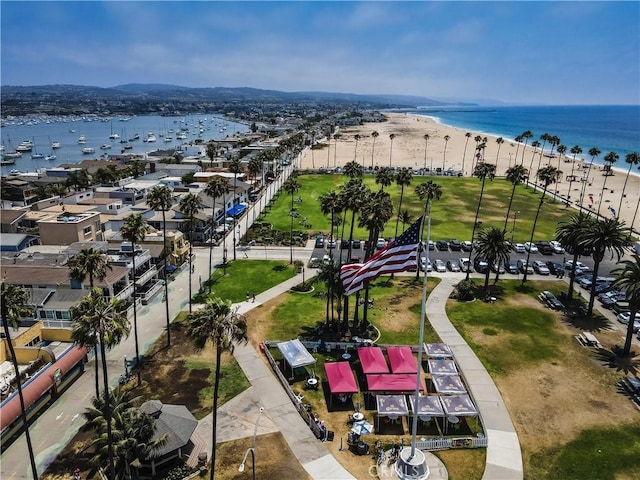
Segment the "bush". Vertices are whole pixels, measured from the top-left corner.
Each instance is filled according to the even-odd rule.
[[[164,476],[163,480],[181,480],[194,473],[199,469],[193,468],[185,464],[183,464],[172,469]]]
[[[476,286],[472,280],[463,280],[457,284],[453,296],[453,298],[463,301],[469,301],[475,299]]]
[[[313,282],[309,281],[305,281],[305,282],[298,284],[291,288],[292,291],[297,292],[309,292],[313,287]]]

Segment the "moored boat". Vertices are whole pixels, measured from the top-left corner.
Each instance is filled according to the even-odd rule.
[[[111,144],[102,144],[100,147],[100,149],[105,150],[113,148]]]
[[[86,142],[86,137],[84,135],[80,135],[79,140],[78,138],[78,143],[81,144],[85,144]]]
[[[82,149],[82,153],[85,154],[90,154],[95,153],[95,148],[91,147],[85,147]]]
[[[57,156],[54,154],[50,154],[45,157],[45,160],[51,161],[56,160]]]
[[[61,143],[58,141],[53,141],[51,145],[52,150],[53,149],[57,149],[61,148]]]

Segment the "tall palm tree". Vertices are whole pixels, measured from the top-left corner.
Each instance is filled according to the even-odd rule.
[[[475,258],[484,258],[489,266],[486,268],[484,288],[485,294],[488,293],[489,279],[491,272],[490,266],[495,264],[502,265],[508,264],[509,260],[509,254],[511,250],[511,245],[505,240],[505,230],[494,227],[486,229],[481,229],[476,240],[475,252]]]
[[[146,221],[141,214],[133,214],[126,217],[120,230],[123,239],[131,243],[132,251],[132,264],[133,294],[132,296],[134,324],[134,335],[136,355],[137,383],[139,386],[141,382],[141,371],[142,367],[140,361],[137,320],[137,301],[136,296],[137,282],[136,261],[135,263],[136,253],[136,243],[144,241],[148,226]]]
[[[557,148],[557,152],[559,153],[558,160],[558,164],[557,168],[560,169],[560,165],[561,161],[567,150],[567,146],[560,144]],[[554,196],[557,196],[558,192],[559,182],[556,182]]]
[[[235,343],[248,341],[246,319],[231,308],[231,302],[216,297],[208,300],[206,306],[202,309],[189,315],[189,321],[187,329],[187,336],[194,344],[197,349],[203,349],[207,343],[211,342],[215,346],[216,358],[212,412],[212,446],[210,476],[210,480],[214,479],[216,457],[218,397],[220,378],[221,358],[223,352],[233,352]]]
[[[472,134],[470,132],[466,132],[465,135],[466,138],[465,143],[464,151],[463,152],[462,165],[461,169],[464,175],[464,168],[466,153],[466,151],[469,139],[470,138]]]
[[[582,183],[580,198],[580,209],[582,212],[584,200],[584,196],[587,184],[589,183],[589,178],[590,172],[596,157],[600,155],[601,152],[599,148],[593,147],[587,152],[591,157],[591,161],[588,167],[586,177],[586,181]]]
[[[191,314],[192,308],[192,288],[193,260],[192,247],[193,249],[193,231],[195,216],[204,207],[200,197],[193,193],[188,193],[180,199],[179,205],[179,209],[183,216],[188,219],[189,227],[189,311]]]
[[[531,145],[533,148],[533,150],[530,163],[529,172],[533,172],[533,164],[535,156],[537,152],[537,148],[541,146],[540,142],[536,140],[534,140]]]
[[[614,174],[612,167],[615,162],[619,159],[619,155],[615,152],[612,151],[605,155],[604,160],[606,164],[604,171],[605,178],[604,179],[600,196],[600,200],[598,206],[597,213],[599,216],[601,206],[604,201],[604,193],[606,186],[607,179]]]
[[[529,171],[522,165],[517,163],[506,171],[506,180],[512,183],[512,190],[506,215],[503,230],[506,232],[511,209],[513,200],[515,195],[515,191],[517,186],[525,181],[528,177]]]
[[[402,223],[403,227],[403,233],[405,229],[406,231],[406,226],[407,224],[411,224],[413,220],[413,217],[408,210],[404,209],[406,210],[401,211],[399,215],[400,222]]]
[[[612,256],[616,256],[618,262],[624,254],[626,248],[631,245],[624,231],[624,223],[615,218],[606,218],[597,220],[585,231],[582,240],[582,246],[590,247],[592,250],[592,256],[594,263],[592,279],[592,283],[587,314],[592,316],[596,292],[598,270],[606,252],[611,252]]]
[[[301,186],[297,179],[297,174],[292,174],[284,183],[282,187],[285,192],[291,195],[291,208],[290,215],[291,219],[290,236],[290,264],[293,264],[293,234],[294,194],[300,190]]]
[[[524,140],[524,144],[522,154],[521,160],[520,164],[522,165],[524,161],[524,157],[527,145],[529,139],[533,137],[533,133],[529,130],[527,130],[521,134],[522,139]]]
[[[111,421],[109,378],[107,371],[107,356],[106,351],[119,344],[124,338],[128,337],[132,327],[127,318],[127,306],[125,301],[114,298],[110,300],[106,299],[99,288],[94,288],[89,295],[81,300],[79,304],[71,308],[70,312],[73,323],[73,330],[71,334],[71,339],[78,344],[88,348],[100,345],[100,357],[102,361],[102,375],[105,403],[105,422],[107,426],[106,434],[108,442],[106,446],[108,450],[110,478],[115,478],[114,471],[114,455],[113,446],[114,440]],[[100,398],[99,394],[94,398]]]
[[[212,213],[211,222],[213,231],[214,220],[215,216],[215,200],[222,197],[223,223],[223,251],[226,251],[226,221],[224,220],[226,215],[226,194],[228,193],[230,186],[227,178],[219,176],[215,176],[212,180],[208,182],[204,189],[204,193],[212,199]],[[209,283],[208,292],[211,293],[212,285],[211,276],[212,278],[213,250],[213,241],[210,242],[209,257]],[[225,257],[223,267],[223,272],[226,276],[226,259]]]
[[[523,136],[521,135],[519,135],[514,138],[514,139],[516,143],[516,150],[514,158],[515,163],[517,163],[518,159],[518,154],[520,145],[523,140]],[[476,144],[478,144],[479,143],[478,138],[480,137],[476,137]]]
[[[640,164],[640,154],[637,152],[630,152],[625,157],[625,161],[629,166],[625,179],[618,209],[617,214],[619,218],[622,207],[623,200],[625,197],[625,193],[628,180],[632,167]]]
[[[586,212],[581,211],[572,216],[567,220],[558,223],[556,230],[556,240],[560,242],[568,253],[573,255],[572,268],[569,277],[570,279],[568,293],[568,298],[571,299],[574,291],[574,283],[578,258],[583,252],[581,245],[586,230],[590,229],[594,219]]]
[[[368,188],[363,183],[361,178],[356,178],[348,181],[342,188],[341,200],[342,207],[345,211],[350,210],[352,214],[350,222],[349,243],[347,262],[350,262],[351,258],[353,235],[355,224],[355,215],[359,212],[368,193]]]
[[[150,208],[156,211],[158,210],[162,211],[163,244],[163,249],[162,253],[163,257],[164,294],[167,338],[167,346],[171,347],[170,317],[169,308],[168,285],[168,275],[167,270],[169,254],[169,246],[167,242],[166,213],[173,205],[173,197],[171,188],[165,185],[156,185],[148,193],[146,201]]]
[[[330,215],[330,220],[331,224],[330,231],[330,239],[333,241],[334,237],[335,215],[340,213],[342,209],[342,204],[340,196],[335,190],[332,190],[319,196],[320,207],[323,215]],[[329,323],[330,302],[332,297],[331,284],[328,283],[328,294],[326,298],[326,323]],[[329,249],[329,255],[331,259],[331,265],[334,265],[333,258],[333,249]]]
[[[611,272],[616,278],[613,283],[613,286],[622,289],[626,294],[626,298],[629,303],[629,319],[622,356],[629,357],[634,331],[634,320],[640,310],[640,256],[634,253],[631,260],[624,260],[618,264],[621,266]]]
[[[379,135],[380,134],[376,131],[373,131],[372,133],[373,141],[372,150],[371,165],[371,169],[375,168],[374,167],[374,153],[376,140]]]
[[[429,134],[425,134],[423,137],[425,141],[425,148],[424,163],[423,168],[426,172],[427,162],[427,157],[428,141],[430,137]]]
[[[392,165],[392,159],[393,141],[397,135],[393,133],[392,132],[389,136],[390,142],[390,161],[389,165],[390,169]]]
[[[478,224],[478,219],[485,186],[486,179],[492,180],[495,178],[496,166],[488,163],[483,162],[476,165],[473,175],[481,180],[481,189],[472,231],[471,242],[473,251],[473,245],[476,228]],[[469,280],[470,269],[467,269],[466,274],[466,280]]]
[[[571,172],[569,178],[569,182],[567,194],[567,206],[569,205],[571,197],[571,188],[574,181],[574,175],[575,163],[576,155],[581,154],[583,150],[579,145],[575,145],[569,150],[573,155]]]
[[[442,189],[440,185],[433,182],[430,179],[429,181],[422,183],[415,188],[415,193],[421,201],[426,201],[425,208],[425,214],[428,220],[427,229],[427,237],[424,244],[427,245],[426,254],[428,260],[428,245],[430,240],[432,211],[432,206],[433,200],[439,200],[442,195]],[[420,269],[418,267],[416,273],[416,278],[418,278]],[[425,269],[425,276],[427,275],[426,268]]]
[[[88,275],[90,288],[92,291],[94,287],[94,279],[100,280],[104,280],[107,274],[107,270],[112,268],[108,261],[106,256],[100,251],[86,246],[70,259],[68,263],[70,279],[82,283]],[[94,345],[95,365],[95,378],[96,396],[99,396],[99,385],[98,350],[97,345]]]
[[[537,173],[538,182],[543,183],[543,191],[538,206],[531,233],[530,242],[532,244],[538,219],[549,185],[557,181],[562,172],[550,165],[547,166],[542,168]],[[528,267],[530,260],[531,249],[529,249],[527,253],[526,264],[522,281],[523,286],[526,281],[527,281]]]
[[[449,141],[451,137],[449,135],[445,135],[444,137],[445,143],[443,151],[443,164],[442,171],[444,175],[444,173],[446,169],[446,152],[448,141]]]
[[[376,184],[381,184],[381,192],[386,187],[390,186],[393,182],[394,176],[390,168],[382,167],[377,172],[375,176],[375,180]]]
[[[504,140],[501,136],[496,139],[496,144],[497,142],[498,146],[496,157],[496,164],[498,163],[501,146],[504,142]],[[511,166],[509,163],[509,167]]]
[[[206,154],[210,161],[210,166],[213,167],[213,162],[217,154],[217,143],[215,142],[209,142],[206,147]]]
[[[353,161],[357,163],[357,153],[358,143],[361,137],[359,134],[355,134],[357,135],[354,135],[355,144],[354,153],[354,159]]]
[[[20,376],[18,363],[14,346],[11,340],[10,327],[17,329],[21,318],[31,312],[26,306],[29,300],[29,294],[24,288],[14,285],[8,284],[3,280],[0,285],[0,308],[4,335],[7,343],[16,380],[16,385],[20,404],[21,412],[31,469],[34,480],[39,479],[38,475],[29,428]]]
[[[361,178],[364,174],[364,167],[355,161],[351,161],[346,164],[345,165],[343,170],[345,175],[351,179],[356,178]]]
[[[400,213],[402,209],[402,205],[404,192],[404,188],[411,184],[413,174],[410,168],[404,167],[400,169],[395,178],[396,184],[401,187],[401,192],[399,202],[398,213],[395,230],[394,238],[397,238],[398,230],[398,226],[400,219]]]

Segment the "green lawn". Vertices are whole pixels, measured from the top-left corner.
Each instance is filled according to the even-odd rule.
[[[461,240],[470,239],[482,181],[474,178],[434,177],[434,181],[442,186],[443,197],[433,203],[432,240],[456,238]],[[301,217],[294,219],[294,230],[312,233],[330,231],[330,219],[321,214],[318,197],[332,189],[336,189],[347,180],[344,175],[305,174],[298,177],[302,188],[294,195],[302,197],[302,202],[294,202],[294,207]],[[517,187],[507,227],[507,236],[511,237],[515,215],[516,219],[514,242],[528,241],[541,194],[523,186]],[[486,226],[503,227],[512,187],[504,178],[486,182],[479,220]],[[566,218],[573,212],[547,197],[539,218],[534,240],[552,239],[558,222]],[[260,220],[272,224],[275,230],[290,231],[291,196],[281,192]],[[404,190],[403,209],[408,209],[415,219],[421,215],[424,207],[415,194],[415,186],[433,177],[415,177],[411,185]],[[390,193],[396,209],[400,198],[400,188],[395,184],[385,189]],[[387,224],[383,234],[386,239],[394,236],[396,217],[394,216]],[[364,183],[374,190],[380,189],[373,176],[365,176]],[[368,236],[366,230],[357,227],[357,215],[354,237],[364,239]],[[312,227],[302,228],[299,220],[305,217]],[[347,219],[346,232],[350,225],[350,212]]]

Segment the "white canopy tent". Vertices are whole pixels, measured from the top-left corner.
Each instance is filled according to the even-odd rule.
[[[277,345],[285,360],[291,366],[292,377],[293,375],[293,371],[297,368],[315,364],[316,360],[301,342],[299,339],[294,339],[286,342],[282,342]]]

